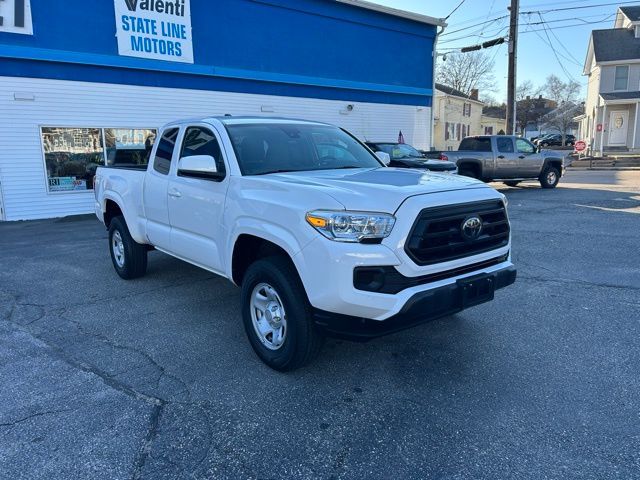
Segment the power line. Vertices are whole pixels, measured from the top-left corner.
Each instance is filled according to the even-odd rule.
[[[492,12],[495,5],[495,1],[497,0],[492,0],[491,4],[487,13],[485,20],[488,20],[490,17]],[[483,34],[484,34],[486,26],[483,26],[481,30],[479,35],[477,36],[476,41],[478,41]]]
[[[493,37],[501,35],[507,28],[508,30],[508,25],[500,25],[497,29],[493,29],[485,34],[480,34],[476,35],[476,39],[484,38]],[[465,39],[468,39],[475,35],[471,34],[469,35],[465,35],[453,38],[446,39],[437,43],[441,44],[446,44],[454,42]]]
[[[531,4],[521,6],[524,8],[533,8],[553,6],[568,5],[577,3],[582,5],[585,3],[584,0],[570,0],[568,1],[553,1],[545,3]],[[617,2],[616,5],[621,3]]]
[[[588,8],[595,8],[605,6],[616,6],[630,4],[637,4],[638,0],[634,1],[616,2],[586,5],[582,2],[575,2],[576,3],[581,3],[581,5],[573,7],[567,7],[525,11],[520,12],[520,15],[525,15],[563,11],[580,10]],[[498,20],[510,17],[507,15],[502,15],[491,19],[480,22],[454,30],[443,32],[440,37],[446,36],[451,34],[492,23]],[[562,2],[555,2],[549,5],[556,5],[564,3]],[[463,25],[471,20],[467,20],[458,24]],[[535,6],[531,4],[528,8]],[[476,19],[481,18],[485,18],[483,17],[476,17]],[[573,2],[566,2],[569,3],[575,3]],[[543,6],[548,4],[543,4]]]
[[[552,35],[557,41],[559,45],[563,48],[568,55],[572,59],[574,60],[576,65],[582,67],[583,65],[571,52],[562,42],[560,39],[553,30],[550,30],[550,31]],[[542,16],[540,13],[539,15],[542,20]]]
[[[472,25],[455,30],[450,31],[446,31],[440,35],[440,37],[448,35],[473,28],[486,24],[490,23],[494,23],[496,21],[509,17],[509,15],[505,15],[497,17],[496,17],[490,20],[485,21]]]
[[[574,81],[575,79],[569,73],[560,58],[558,53],[553,45],[551,40],[549,34],[546,29],[546,25],[543,25],[545,35],[547,39],[549,47],[550,47],[560,67],[565,74],[569,81]],[[540,19],[543,20],[541,15],[539,12]]]
[[[602,18],[602,14],[586,16],[579,18],[574,17],[572,18],[566,18],[550,20],[544,20],[537,22],[529,22],[525,24],[530,25],[538,25],[545,24],[562,22],[571,21],[579,21],[585,24],[589,24],[594,22],[589,22],[583,19],[586,18],[594,18],[596,17],[601,19],[596,22],[606,22],[610,21],[611,17],[615,16],[617,14],[609,14],[603,17]],[[535,12],[539,15],[541,13]]]
[[[605,3],[589,5],[582,5],[575,7],[571,7],[557,8],[545,10],[536,10],[530,11],[520,12],[521,15],[526,14],[548,13],[552,12],[574,10],[580,10],[588,8],[595,8],[605,6],[616,6],[630,4],[636,4],[639,2],[637,1],[618,2],[610,3]]]
[[[446,20],[454,13],[464,4],[466,0],[461,0],[461,2],[443,19]]]
[[[579,27],[596,24],[603,23],[608,23],[608,21],[596,21],[592,22],[587,22],[570,25],[564,25],[553,27],[545,27],[551,30],[557,30],[566,28]],[[544,31],[544,27],[543,29],[531,30],[529,30],[522,33],[528,33]]]

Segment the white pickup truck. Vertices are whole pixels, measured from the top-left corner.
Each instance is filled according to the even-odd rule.
[[[234,117],[213,117],[171,123],[163,128],[155,143],[146,171],[108,167],[98,168],[95,180],[95,213],[109,230],[109,249],[116,272],[125,280],[145,275],[148,251],[154,248],[222,276],[242,287],[242,320],[251,345],[264,362],[277,370],[292,370],[308,362],[319,349],[326,334],[355,339],[366,339],[395,331],[493,299],[495,290],[514,283],[517,272],[510,260],[510,229],[504,196],[480,181],[459,176],[387,167],[381,158],[345,130],[327,124],[298,120]]]

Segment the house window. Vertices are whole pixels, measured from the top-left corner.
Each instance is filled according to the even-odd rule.
[[[463,116],[471,117],[471,104],[469,103],[464,103],[463,106]]]
[[[615,66],[615,75],[614,90],[627,90],[628,82],[629,66]]]
[[[445,140],[449,140],[449,122],[445,122]]]

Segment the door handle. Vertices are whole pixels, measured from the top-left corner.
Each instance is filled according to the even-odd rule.
[[[180,192],[174,189],[170,190],[169,189],[168,195],[175,198],[179,198],[183,195]]]
[[[496,158],[500,159],[504,159],[505,158],[504,155],[500,155]]]
[[[521,155],[517,158],[522,159],[526,158],[525,157],[524,155]]]

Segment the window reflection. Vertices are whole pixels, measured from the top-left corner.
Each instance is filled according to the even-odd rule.
[[[93,189],[93,180],[97,167],[104,164],[104,151],[102,143],[102,133],[100,128],[71,128],[43,127],[41,131],[49,192],[61,192]]]
[[[136,168],[145,169],[149,161],[150,154],[156,137],[156,130],[152,129],[117,129],[109,128],[105,130],[105,135],[107,166],[126,168]]]

